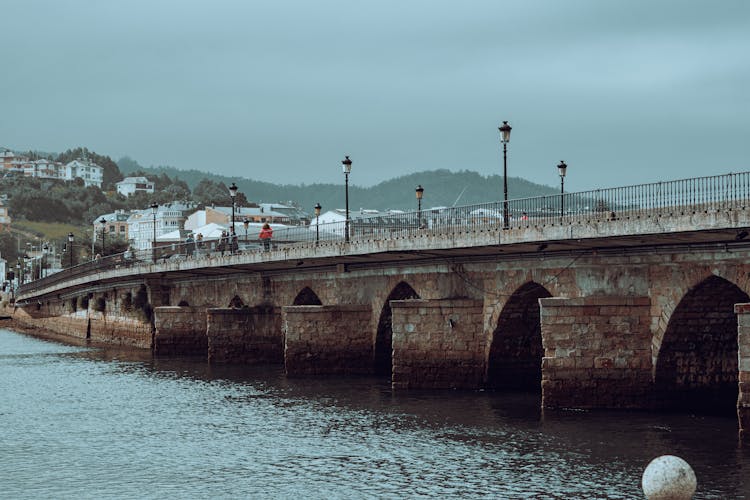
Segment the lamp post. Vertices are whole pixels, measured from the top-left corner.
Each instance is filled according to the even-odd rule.
[[[234,228],[235,220],[235,199],[238,189],[234,181],[229,188],[229,191],[232,203],[231,227],[230,238],[230,253],[234,253],[235,227]]]
[[[510,139],[510,134],[512,127],[508,125],[508,121],[503,121],[503,125],[498,128],[501,135],[501,142],[503,145],[503,174],[504,194],[503,217],[503,225],[506,230],[509,226],[508,197],[507,174],[507,145]]]
[[[150,205],[152,212],[153,231],[152,248],[152,259],[155,264],[156,260],[156,216],[158,209],[158,204],[155,202]]]
[[[40,273],[42,278],[46,277],[46,264],[47,259],[46,256],[48,252],[49,248],[48,244],[46,243],[45,243],[42,248],[43,252],[42,257],[42,268],[41,273]]]
[[[30,281],[33,281],[35,278],[34,269],[33,248],[32,243],[28,242],[26,243],[27,249],[25,256],[26,258],[25,265],[30,266]]]
[[[557,166],[561,182],[561,189],[560,212],[560,217],[562,218],[564,214],[564,180],[566,173],[567,166],[563,160]]]
[[[416,197],[418,204],[418,227],[421,227],[421,203],[424,191],[424,188],[423,188],[420,183],[415,190]]]
[[[105,236],[106,220],[103,216],[100,221],[102,232],[102,244],[101,242],[102,250],[102,257],[104,257],[105,253]]]
[[[74,235],[71,231],[68,236],[68,243],[70,267],[72,268],[73,266],[73,249]]]
[[[243,222],[245,233],[245,241],[246,247],[247,249],[248,239],[248,232],[249,220],[246,216],[244,219],[243,217]]]
[[[345,232],[345,241],[348,242],[350,241],[349,230],[350,223],[349,212],[349,204],[348,181],[349,175],[351,171],[352,163],[348,155],[342,162],[342,166],[345,177],[345,205],[346,209]]]
[[[322,207],[318,202],[314,207],[315,214],[316,218],[316,246],[318,245],[319,241],[319,218],[321,211]]]
[[[20,285],[20,265],[18,261],[17,260],[16,267],[16,271],[15,280],[11,280],[11,295],[12,301],[14,304],[15,300],[15,291],[18,285]]]

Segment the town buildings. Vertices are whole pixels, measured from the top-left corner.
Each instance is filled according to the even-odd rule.
[[[239,229],[240,225],[246,220],[250,223],[274,223],[288,225],[303,225],[309,223],[309,216],[295,206],[267,203],[263,203],[247,207],[235,207],[234,211],[235,223]],[[232,206],[212,206],[195,212],[189,216],[185,224],[185,229],[190,230],[212,223],[228,226],[231,224]]]
[[[155,236],[157,240],[161,236],[179,229],[183,229],[189,214],[196,210],[194,206],[180,203],[172,203],[160,206],[155,209],[133,210],[127,220],[127,237],[131,247],[136,250],[151,249]]]
[[[2,174],[45,179],[53,179],[69,181],[79,178],[83,180],[86,186],[95,186],[101,189],[103,181],[103,168],[95,163],[85,158],[80,158],[65,164],[46,159],[33,160],[17,154],[6,148],[0,148],[0,161],[2,165]]]

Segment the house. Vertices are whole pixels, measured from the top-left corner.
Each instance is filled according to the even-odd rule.
[[[62,163],[44,159],[36,160],[27,162],[20,166],[23,172],[24,177],[28,177],[52,179],[65,179],[66,171],[65,167]]]
[[[103,180],[103,168],[96,164],[88,160],[80,159],[76,159],[65,165],[65,180],[72,180],[76,178],[80,178],[83,179],[85,186],[94,186],[101,188]]]
[[[15,168],[18,161],[24,161],[27,159],[20,157],[16,156],[14,152],[6,148],[0,148],[0,163],[4,169],[8,169]]]
[[[9,230],[11,225],[11,217],[9,216],[8,209],[0,199],[0,231]]]
[[[154,183],[148,180],[146,177],[139,176],[137,177],[127,177],[116,184],[117,192],[125,196],[129,196],[137,192],[154,193]]]
[[[112,238],[120,239],[126,241],[128,240],[128,220],[131,214],[128,210],[116,210],[115,212],[103,215],[96,218],[93,222],[93,232],[95,241],[101,237],[103,227],[101,221],[103,219],[105,220],[104,229],[105,235],[108,240]]]

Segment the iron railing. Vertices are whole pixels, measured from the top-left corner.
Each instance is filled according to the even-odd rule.
[[[499,201],[454,207],[435,207],[413,212],[395,212],[370,216],[354,212],[350,218],[349,231],[350,245],[358,242],[420,237],[429,234],[436,235],[482,229],[498,230],[602,222],[659,215],[668,216],[699,212],[744,208],[750,201],[750,172],[722,175],[510,200],[507,201],[507,216],[504,209],[506,202]],[[19,287],[21,293],[106,270],[156,262],[168,262],[189,259],[213,259],[228,255],[266,252],[259,237],[240,234],[234,242],[214,239],[201,242],[184,242],[159,245],[155,248],[107,256],[76,265]],[[316,224],[314,219],[310,225],[277,227],[273,233],[270,250],[288,247],[308,247],[312,253],[319,246],[342,244],[345,240],[345,221]],[[216,261],[206,260],[206,266]]]

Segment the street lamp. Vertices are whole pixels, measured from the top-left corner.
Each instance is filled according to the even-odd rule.
[[[245,241],[246,245],[245,249],[247,249],[248,239],[248,233],[249,219],[246,217],[243,218],[243,222],[245,233]]]
[[[416,197],[418,204],[418,226],[421,227],[421,203],[424,191],[424,188],[423,188],[420,183],[415,190]]]
[[[42,266],[41,277],[46,277],[46,264],[47,266],[46,260],[47,260],[46,256],[48,252],[49,248],[48,244],[46,242],[43,246],[42,262]]]
[[[345,241],[349,242],[350,238],[349,233],[350,218],[349,217],[349,204],[348,181],[349,175],[351,171],[352,163],[348,155],[347,157],[346,155],[345,160],[341,161],[342,165],[343,171],[345,175],[345,197],[346,209],[345,232]]]
[[[567,166],[563,160],[557,166],[561,182],[561,197],[560,204],[561,206],[560,211],[560,215],[562,219],[564,212],[564,180],[566,173]]]
[[[234,249],[235,229],[234,225],[235,223],[235,199],[238,189],[234,181],[229,188],[230,195],[232,202],[231,230],[230,241],[230,253],[234,253]]]
[[[509,225],[508,198],[507,173],[507,145],[510,139],[510,134],[512,127],[508,125],[508,121],[503,121],[503,125],[498,128],[501,135],[501,142],[503,145],[503,171],[504,195],[503,218],[504,229],[508,229]]]
[[[316,246],[318,245],[319,241],[319,218],[321,211],[322,207],[318,202],[314,207],[315,214],[316,218]]]
[[[101,242],[102,250],[102,257],[104,257],[105,253],[105,236],[106,220],[103,216],[100,221],[102,232],[102,244]]]
[[[16,278],[19,285],[24,283],[23,282],[23,281],[21,273],[21,266],[20,262],[17,262],[16,267]]]
[[[30,281],[33,281],[35,279],[34,268],[33,249],[33,244],[30,242],[26,242],[27,250],[25,255],[26,259],[25,265],[30,267]]]
[[[68,236],[69,260],[71,269],[73,266],[73,249],[74,235],[71,231]]]
[[[153,231],[152,248],[152,259],[155,264],[156,260],[156,217],[159,205],[155,202],[150,205],[152,212]]]

